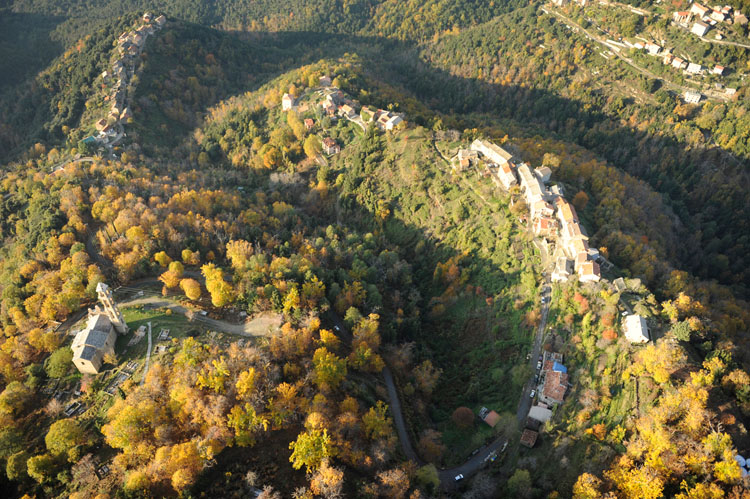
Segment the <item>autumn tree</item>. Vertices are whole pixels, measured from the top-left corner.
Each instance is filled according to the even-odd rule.
[[[201,295],[201,287],[200,283],[196,280],[191,278],[187,278],[180,281],[180,287],[183,291],[188,299],[194,301],[199,299]]]
[[[304,465],[308,473],[316,471],[324,460],[334,455],[334,448],[331,439],[326,430],[309,430],[299,434],[295,442],[290,443],[289,448],[293,451],[290,457],[290,461],[294,469],[299,469]]]
[[[319,467],[313,474],[310,479],[310,489],[313,494],[329,499],[335,499],[343,497],[344,474],[342,470],[331,466],[329,459],[323,459]]]
[[[321,389],[328,390],[335,389],[341,382],[345,378],[347,373],[346,360],[340,358],[334,354],[328,351],[324,346],[316,350],[313,356],[314,372],[314,381]]]
[[[475,416],[472,410],[467,407],[458,407],[453,413],[451,417],[452,421],[460,428],[464,429],[472,427],[474,424]]]
[[[224,279],[223,271],[212,263],[209,263],[202,266],[201,270],[206,280],[206,287],[210,294],[214,306],[221,307],[230,303],[234,298],[234,291],[232,285]]]

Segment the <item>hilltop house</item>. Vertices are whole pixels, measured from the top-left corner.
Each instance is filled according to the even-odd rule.
[[[502,148],[490,142],[477,139],[471,143],[470,149],[474,150],[482,154],[486,159],[499,165],[507,164],[512,159],[512,155]]]
[[[307,119],[304,119],[304,124],[307,130],[311,130],[314,126],[315,123],[313,119],[309,118],[305,118]]]
[[[351,118],[355,117],[357,113],[353,107],[347,104],[344,104],[339,107],[339,114],[342,116]]]
[[[294,97],[287,93],[285,93],[282,98],[282,110],[285,111],[290,110],[293,108],[294,104]]]
[[[526,163],[522,163],[518,167],[517,171],[520,179],[520,184],[524,190],[525,197],[527,205],[531,207],[538,201],[546,199],[546,189],[539,179],[537,175],[534,174]]]
[[[106,354],[114,354],[114,347],[118,333],[123,334],[128,333],[128,328],[119,310],[116,306],[109,287],[103,283],[99,283],[96,289],[102,309],[98,306],[89,311],[87,326],[76,335],[71,346],[73,353],[73,362],[80,372],[86,374],[98,374]]]
[[[334,139],[328,137],[323,139],[322,143],[325,154],[330,155],[336,154],[340,152],[340,147]]]
[[[703,68],[700,64],[690,63],[689,63],[687,68],[687,72],[690,73],[695,74],[699,74],[703,72]]]
[[[507,163],[500,164],[497,171],[497,177],[502,185],[506,190],[510,189],[512,186],[517,184],[517,180],[514,172],[512,167],[510,163],[506,162]]]
[[[467,149],[460,149],[457,156],[457,163],[458,169],[462,171],[471,166],[472,162],[477,161],[478,157],[478,152]]]
[[[720,75],[720,76],[724,74],[725,68],[724,66],[716,65],[712,71],[713,74]]]
[[[650,341],[650,334],[645,319],[639,315],[628,315],[625,319],[624,329],[626,338],[632,343],[644,343]]]
[[[319,77],[319,85],[322,87],[328,87],[331,85],[332,81],[330,77],[326,75],[324,75]]]

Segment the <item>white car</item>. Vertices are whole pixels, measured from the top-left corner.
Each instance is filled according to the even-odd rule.
[[[455,481],[458,482],[464,479],[464,478],[463,474],[459,474],[455,476]]]
[[[536,390],[534,389],[532,389],[529,396],[533,399],[534,398],[536,394]]]

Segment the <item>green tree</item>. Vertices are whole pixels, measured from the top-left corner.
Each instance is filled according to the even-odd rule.
[[[384,402],[379,400],[374,407],[371,407],[368,412],[363,415],[362,419],[365,432],[368,437],[372,440],[391,437],[393,433],[392,425],[393,421],[387,414],[388,407]]]
[[[334,448],[326,429],[323,430],[308,430],[307,432],[299,434],[295,442],[290,443],[289,448],[293,451],[289,459],[294,469],[299,469],[304,465],[308,473],[315,471],[320,465],[323,460],[334,455]]]
[[[66,375],[69,371],[72,365],[73,352],[70,347],[65,346],[58,349],[50,355],[45,365],[45,369],[48,375],[53,378],[60,378]]]
[[[85,442],[85,434],[75,420],[71,419],[61,419],[52,424],[45,438],[45,443],[48,450],[52,455],[57,456],[66,455],[69,461],[73,461],[79,454],[79,446]]]
[[[39,483],[43,483],[51,480],[56,469],[56,463],[54,458],[48,454],[44,454],[42,455],[34,456],[28,459],[27,464],[27,471],[28,475]]]
[[[21,481],[28,477],[27,468],[27,462],[30,456],[26,451],[20,451],[10,456],[7,461],[6,466],[6,475],[10,480]]]
[[[508,479],[507,486],[509,492],[511,493],[513,497],[529,497],[532,491],[531,484],[532,484],[529,471],[522,469],[517,469],[512,476]]]
[[[9,383],[0,395],[0,413],[12,416],[15,416],[21,413],[27,403],[30,399],[32,394],[29,388],[19,381],[14,381]]]
[[[315,135],[309,135],[304,142],[303,148],[306,155],[310,158],[315,158],[321,153],[322,149],[322,145],[320,139]]]
[[[418,469],[414,479],[417,484],[422,487],[430,494],[434,494],[437,490],[440,484],[438,472],[434,464],[429,464]]]

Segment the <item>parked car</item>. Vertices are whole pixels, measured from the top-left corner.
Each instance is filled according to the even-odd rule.
[[[537,370],[540,370],[542,367],[542,362],[540,361],[538,361],[537,366]]]
[[[464,478],[463,474],[459,474],[455,476],[455,481],[458,482],[464,479]]]
[[[539,380],[539,375],[537,375],[539,374],[535,375],[534,382],[536,384],[538,384]]]
[[[532,389],[530,393],[530,398],[534,398],[536,394],[536,390],[534,389]]]

